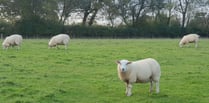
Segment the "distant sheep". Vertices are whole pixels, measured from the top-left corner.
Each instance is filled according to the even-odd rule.
[[[14,47],[12,46],[17,46],[18,48],[19,49],[23,39],[21,35],[17,34],[12,34],[14,35],[7,36],[3,42],[2,44],[3,48],[3,49],[7,49],[11,46]]]
[[[161,73],[160,67],[159,63],[155,60],[151,58],[147,58],[142,60],[131,62],[127,60],[123,60],[117,61],[118,67],[117,65],[118,74],[119,78],[126,83],[126,92],[125,92],[127,96],[131,96],[132,92],[131,91],[133,82],[134,83],[145,83],[150,82],[150,92],[154,91],[153,90],[153,82],[157,83],[156,84],[156,93],[159,93],[159,84]]]
[[[185,45],[189,43],[195,43],[195,48],[199,47],[198,46],[199,36],[200,38],[200,36],[196,34],[190,34],[183,36],[183,37],[179,43],[179,47],[183,47],[183,45]]]
[[[65,49],[67,49],[67,48],[70,38],[67,34],[59,34],[57,35],[52,37],[49,42],[48,45],[50,47],[58,47],[58,45],[65,45]]]

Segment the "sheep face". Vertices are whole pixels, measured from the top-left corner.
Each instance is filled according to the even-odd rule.
[[[49,44],[48,47],[55,47],[57,45],[53,44]]]
[[[120,71],[122,72],[126,72],[127,70],[127,65],[131,63],[130,61],[126,60],[120,60],[122,61],[117,61],[117,63],[119,66]]]

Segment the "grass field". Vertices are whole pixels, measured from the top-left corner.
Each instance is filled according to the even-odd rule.
[[[199,44],[199,48],[193,48],[194,46],[183,48],[178,47],[179,39],[76,39],[72,40],[68,50],[65,50],[63,45],[58,49],[48,49],[47,44],[48,40],[44,39],[30,39],[28,40],[24,40],[21,49],[17,50],[13,48],[6,50],[0,50],[0,103],[208,103],[209,99],[209,39],[202,39]],[[118,79],[115,61],[121,59],[127,59],[131,61],[145,58],[152,57],[160,62],[162,74],[160,84],[160,94],[155,93],[151,94],[149,92],[149,84],[133,84],[133,94],[130,98],[125,96],[125,86],[123,82]]]

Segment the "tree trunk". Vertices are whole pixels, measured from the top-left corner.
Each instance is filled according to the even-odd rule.
[[[182,34],[185,33],[185,26],[186,16],[186,12],[183,12],[182,14],[183,18],[182,16],[182,21],[181,32]]]
[[[66,17],[65,18],[66,5],[66,1],[64,0],[63,5],[63,9],[59,22],[63,24],[64,26],[65,21],[64,21]]]
[[[142,11],[145,7],[145,0],[142,0],[141,5],[138,11],[136,11],[136,15],[135,20],[136,22],[135,23],[137,24],[141,22],[142,18],[141,13],[142,15]]]
[[[169,15],[167,19],[167,26],[170,26],[171,16],[171,9],[169,9]]]
[[[91,26],[93,23],[95,19],[96,15],[98,11],[98,9],[96,9],[91,17],[89,22],[89,26]]]
[[[82,25],[86,25],[86,22],[89,14],[88,10],[85,10],[83,20],[82,21]]]

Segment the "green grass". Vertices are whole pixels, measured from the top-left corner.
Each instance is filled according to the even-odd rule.
[[[3,103],[140,103],[208,103],[209,99],[209,44],[209,39],[200,39],[199,48],[193,48],[194,46],[183,48],[178,47],[179,39],[76,39],[72,40],[68,50],[65,50],[63,45],[58,49],[48,49],[47,44],[48,40],[44,39],[32,39],[24,40],[21,49],[17,50],[13,48],[6,50],[0,50],[0,102]],[[151,94],[149,92],[149,84],[134,84],[131,97],[125,97],[125,86],[123,82],[118,79],[115,60],[126,59],[132,61],[145,58],[152,57],[160,62],[162,74],[160,84],[160,94],[155,93]]]

